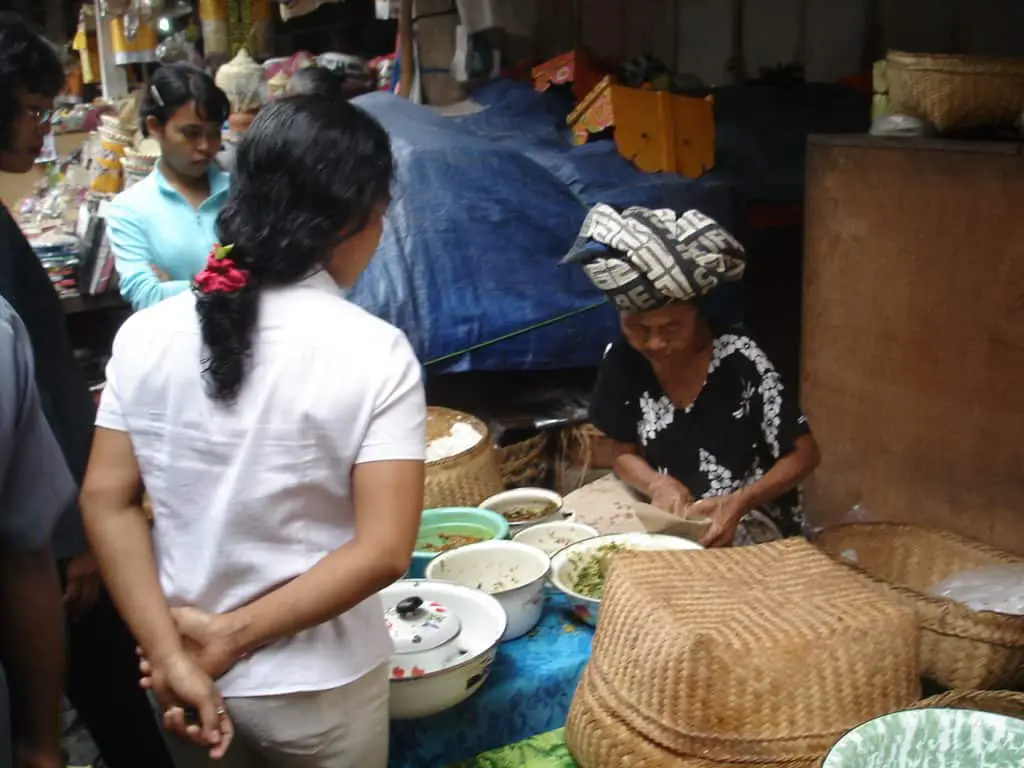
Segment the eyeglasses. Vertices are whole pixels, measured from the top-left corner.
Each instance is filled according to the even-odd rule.
[[[41,125],[50,123],[54,112],[52,109],[31,108],[26,108],[26,113]]]

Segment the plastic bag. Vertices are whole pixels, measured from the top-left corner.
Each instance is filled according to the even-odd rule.
[[[802,528],[802,533],[807,540],[812,540],[826,527],[834,525],[838,525],[871,522],[874,519],[865,508],[858,503],[853,506],[843,517],[838,520],[831,522],[826,526],[811,523],[811,521],[805,517]],[[856,563],[857,558],[855,550],[850,550],[850,556],[846,558]],[[846,557],[847,553],[844,552],[842,556]],[[802,504],[802,492],[801,494],[801,506]]]
[[[953,600],[977,611],[990,611],[1012,615],[1024,615],[1024,564],[1008,564],[1004,565],[980,567],[959,572],[947,578],[929,590],[931,594]]]
[[[931,133],[928,125],[919,119],[906,115],[890,115],[877,116],[872,122],[869,133],[874,136],[902,137],[925,136]]]

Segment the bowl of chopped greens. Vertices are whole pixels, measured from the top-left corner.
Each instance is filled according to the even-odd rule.
[[[572,610],[581,620],[596,626],[602,596],[611,560],[616,554],[626,551],[701,550],[701,545],[687,539],[660,534],[636,533],[620,533],[594,537],[571,544],[552,555],[551,583],[568,598]]]
[[[481,508],[493,511],[503,516],[508,523],[512,534],[536,524],[559,520],[563,519],[563,498],[554,491],[541,488],[516,488],[491,496],[480,504]]]
[[[497,539],[506,539],[510,533],[508,523],[502,516],[492,511],[469,507],[449,507],[424,510],[407,578],[423,578],[428,563],[439,554],[470,544]]]

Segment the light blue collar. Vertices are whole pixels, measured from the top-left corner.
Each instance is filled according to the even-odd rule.
[[[230,181],[230,175],[219,168],[212,162],[207,172],[210,186],[210,193],[207,199],[202,202],[201,207],[206,205],[209,201],[218,199],[227,193]],[[162,173],[159,162],[155,165],[153,172],[158,188],[162,193],[170,195],[179,199],[183,199],[182,194],[173,188]]]

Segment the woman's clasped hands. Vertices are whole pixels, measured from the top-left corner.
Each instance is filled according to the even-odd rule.
[[[165,728],[208,750],[212,759],[219,759],[227,752],[235,732],[222,697],[214,681],[227,672],[240,658],[230,643],[230,634],[225,618],[191,607],[170,609],[181,637],[181,650],[164,657],[150,658],[139,648],[141,686],[153,693],[164,710],[163,723]]]

